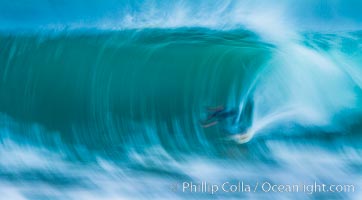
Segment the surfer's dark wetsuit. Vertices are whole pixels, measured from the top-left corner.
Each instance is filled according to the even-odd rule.
[[[227,109],[223,106],[219,106],[213,108],[211,107],[207,108],[208,112],[208,116],[206,120],[203,122],[201,122],[201,125],[206,128],[207,127],[213,126],[224,120],[232,118],[236,118],[238,113],[237,109]],[[234,119],[233,121],[235,121]]]
[[[224,124],[220,127],[224,130],[230,133],[237,133],[244,132],[250,127],[252,122],[253,106],[253,102],[249,100],[246,104],[244,108],[240,114],[238,108],[228,108],[228,110],[225,106],[209,107],[207,108],[207,112],[208,116],[207,116],[206,120],[202,121],[201,124],[204,128],[210,127],[216,125],[220,123]]]

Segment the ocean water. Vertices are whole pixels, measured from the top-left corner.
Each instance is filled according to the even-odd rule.
[[[362,15],[359,11],[360,1],[311,1],[295,2],[279,0],[274,3],[266,1],[83,1],[0,1],[0,199],[22,200],[67,199],[271,199],[362,199],[362,36]],[[221,106],[235,111],[232,117],[214,126],[205,127],[201,124],[208,117],[208,108]]]

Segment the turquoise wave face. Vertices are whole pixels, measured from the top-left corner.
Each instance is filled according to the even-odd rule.
[[[86,144],[106,147],[110,144],[119,145],[126,139],[145,134],[145,126],[150,126],[154,129],[166,129],[153,134],[159,135],[167,143],[175,139],[173,133],[178,125],[186,139],[201,144],[205,140],[195,138],[200,130],[199,122],[206,106],[224,104],[237,107],[241,96],[248,88],[254,75],[270,57],[272,46],[261,42],[252,33],[240,30],[227,33],[202,29],[152,30],[86,34],[82,33],[62,33],[55,35],[32,35],[2,36],[1,43],[5,50],[2,54],[2,65],[1,110],[5,113],[27,123],[40,123],[50,130],[59,130],[67,140],[74,142],[80,139],[89,139]],[[84,129],[90,131],[89,137],[82,138]],[[130,124],[136,125],[136,130],[130,129]],[[147,141],[140,141],[136,143],[143,143]]]

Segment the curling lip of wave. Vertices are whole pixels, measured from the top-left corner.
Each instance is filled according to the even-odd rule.
[[[261,33],[266,31],[285,36],[297,29],[308,30],[353,30],[360,29],[362,16],[358,9],[362,4],[358,1],[352,0],[348,1],[336,0],[327,4],[323,0],[315,1],[310,0],[298,2],[282,0],[272,3],[266,0],[252,1],[215,0],[206,2],[186,0],[180,1],[155,1],[151,0],[120,2],[112,0],[104,1],[102,5],[87,1],[85,6],[82,1],[66,2],[54,2],[42,0],[31,3],[23,2],[16,4],[10,3],[10,0],[0,2],[0,30],[23,29],[74,29],[89,28],[102,29],[167,28],[190,27],[204,27],[216,29],[231,29],[243,27],[250,29],[260,30]]]

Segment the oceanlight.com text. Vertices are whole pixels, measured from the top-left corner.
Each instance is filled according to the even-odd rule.
[[[272,182],[267,181],[259,182],[246,182],[242,181],[234,182],[228,182],[228,181],[218,184],[217,184],[204,181],[200,182],[183,182],[180,184],[175,184],[173,187],[174,190],[179,190],[185,193],[207,193],[214,194],[222,192],[223,193],[246,193],[253,192],[276,193],[304,193],[308,194],[319,193],[348,193],[355,192],[355,185],[351,184],[330,184],[314,182],[309,184],[308,183],[294,184],[280,184]]]

